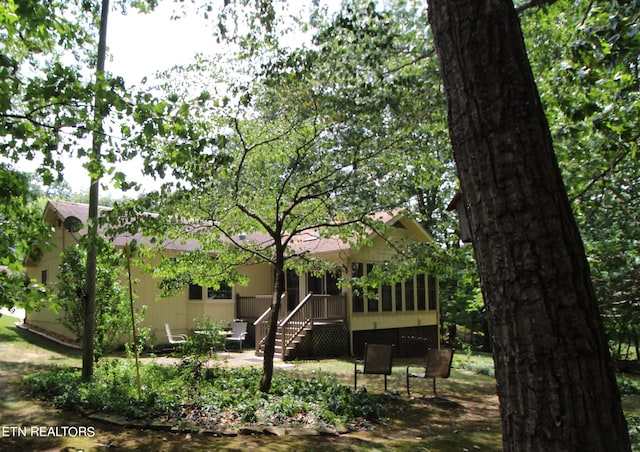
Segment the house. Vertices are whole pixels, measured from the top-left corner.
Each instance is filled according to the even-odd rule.
[[[439,339],[438,281],[433,275],[418,274],[403,282],[378,288],[378,296],[370,298],[338,284],[338,275],[329,273],[319,276],[288,271],[286,275],[286,295],[280,315],[280,348],[277,352],[285,358],[320,356],[361,355],[365,343],[395,343],[397,356],[423,355],[426,345],[437,346]],[[191,334],[196,327],[198,320],[207,316],[216,321],[228,321],[239,318],[249,322],[249,345],[255,344],[257,354],[261,352],[273,285],[274,271],[268,263],[242,265],[238,270],[249,278],[246,286],[222,285],[216,290],[190,285],[179,295],[158,300],[158,280],[134,267],[133,276],[138,282],[135,286],[137,308],[147,305],[143,326],[150,327],[154,344],[166,343],[164,324],[169,322],[173,333]],[[395,251],[389,246],[387,237],[404,238],[420,242],[433,240],[417,221],[398,216],[385,215],[384,220],[390,227],[385,238],[371,235],[372,246],[357,249],[336,238],[324,238],[312,235],[298,239],[295,244],[298,251],[306,251],[317,257],[336,263],[346,277],[365,275],[373,269],[374,264],[388,260]],[[88,205],[61,201],[49,201],[44,212],[44,220],[54,228],[54,249],[45,253],[39,263],[28,263],[27,270],[30,277],[55,287],[62,248],[75,244],[86,232],[83,226],[88,216]],[[74,337],[57,320],[57,315],[46,308],[28,313],[26,323],[60,335]],[[190,241],[185,243],[169,243],[164,245],[165,253],[180,253],[195,249],[197,243]],[[123,248],[134,237],[122,235],[112,239],[116,247]]]

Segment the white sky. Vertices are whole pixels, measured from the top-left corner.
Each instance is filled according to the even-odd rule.
[[[157,9],[147,15],[131,11],[127,16],[112,12],[109,17],[109,24],[107,41],[111,58],[105,66],[108,71],[124,77],[128,84],[138,84],[143,77],[150,76],[156,71],[166,69],[177,64],[184,64],[190,62],[196,53],[214,53],[217,46],[206,21],[195,13],[190,14],[186,19],[170,20],[174,6],[172,2],[163,2]]]
[[[192,61],[197,53],[207,54],[215,52],[216,43],[204,19],[194,13],[187,18],[172,20],[173,2],[162,2],[160,6],[151,13],[145,14],[132,10],[126,15],[114,11],[110,11],[107,36],[108,50],[108,59],[105,65],[105,70],[117,76],[123,77],[128,86],[139,85],[144,77],[152,79],[155,72],[167,69],[178,64],[186,64]],[[65,179],[75,191],[89,190],[89,177],[78,159],[65,159]],[[139,169],[141,164],[133,161],[120,168],[133,180],[143,183],[143,187],[148,190],[159,187],[160,182],[147,177],[143,179]],[[109,194],[116,198],[122,196],[122,192],[115,190],[108,190]],[[132,191],[128,196],[137,196]],[[101,183],[108,184],[106,178]]]
[[[165,1],[152,12],[148,14],[142,14],[132,9],[126,16],[117,11],[109,11],[107,40],[108,48],[108,59],[105,64],[105,70],[113,74],[124,78],[127,86],[139,85],[144,77],[152,79],[155,72],[167,69],[177,64],[188,64],[197,53],[207,54],[215,51],[216,43],[204,19],[196,14],[190,14],[187,19],[171,20],[174,5],[172,1]],[[66,156],[62,158],[65,166],[64,177],[75,192],[88,190],[90,183],[89,175],[82,165],[83,161]],[[132,179],[142,183],[147,191],[158,187],[161,182],[155,182],[150,178],[142,179],[140,171],[141,164],[134,161],[125,163],[124,168],[117,168],[125,173]],[[37,159],[33,161],[23,161],[16,165],[19,170],[34,173],[41,161]],[[112,189],[108,191],[111,196],[117,198],[123,195],[120,191]],[[101,182],[108,185],[108,179],[104,178]],[[137,193],[131,192],[128,196],[135,197]]]

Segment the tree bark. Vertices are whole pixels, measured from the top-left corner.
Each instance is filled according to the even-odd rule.
[[[98,228],[97,224],[99,195],[99,177],[91,173],[89,212],[88,219],[89,223],[88,234],[89,239],[87,261],[86,278],[83,343],[82,356],[82,376],[84,381],[89,381],[93,378],[94,362],[94,338],[96,326],[96,291],[97,269],[97,246]],[[93,132],[92,155],[93,163],[90,167],[90,171],[96,171],[99,166],[95,162],[100,162],[101,148],[103,140],[103,101],[100,97],[100,90],[99,86],[105,70],[107,29],[109,6],[109,0],[102,0],[96,73],[96,86],[94,120],[96,128]]]
[[[271,307],[271,316],[269,322],[269,327],[265,344],[263,359],[263,373],[260,382],[260,391],[266,393],[270,392],[273,375],[275,350],[275,346],[282,295],[285,289],[284,251],[278,253],[276,260],[275,269],[274,286]]]
[[[550,133],[528,60],[517,16],[511,0],[428,0],[429,17],[439,58],[448,105],[449,129],[462,190],[465,196],[492,341],[502,422],[504,450],[577,451],[631,450],[612,363],[591,280],[586,256],[553,149]]]

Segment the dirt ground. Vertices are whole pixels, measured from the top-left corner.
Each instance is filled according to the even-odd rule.
[[[7,324],[5,316],[0,324],[0,392],[3,396],[0,402],[0,451],[65,451],[123,450],[178,451],[187,450],[214,450],[249,451],[253,450],[286,451],[358,450],[367,451],[429,451],[500,450],[499,418],[497,396],[491,394],[492,382],[465,376],[456,382],[454,376],[449,380],[452,384],[443,386],[450,394],[444,399],[396,397],[389,405],[388,420],[369,431],[352,432],[338,436],[300,436],[244,435],[220,437],[195,432],[191,433],[125,428],[91,420],[79,413],[60,411],[45,403],[31,400],[25,395],[20,383],[22,377],[53,365],[80,365],[79,352],[49,342],[31,333]],[[230,353],[227,363],[237,365],[261,365],[255,357]]]

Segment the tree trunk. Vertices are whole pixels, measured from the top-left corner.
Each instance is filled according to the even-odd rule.
[[[590,278],[587,260],[554,153],[549,130],[527,57],[517,17],[511,0],[428,0],[429,13],[448,103],[449,128],[460,182],[467,204],[474,246],[492,339],[505,450],[570,451],[631,450],[612,363]]]
[[[82,376],[85,381],[90,381],[93,376],[94,352],[94,337],[96,326],[96,290],[97,268],[97,246],[98,228],[97,224],[99,196],[99,177],[92,172],[98,170],[100,160],[103,135],[104,101],[102,100],[99,86],[102,82],[105,67],[107,30],[109,6],[109,0],[102,0],[97,61],[96,72],[96,86],[94,116],[95,128],[93,132],[92,157],[90,168],[91,176],[89,208],[88,250],[86,276],[83,346],[82,357]]]
[[[271,309],[271,316],[269,322],[269,326],[266,340],[263,358],[263,373],[260,382],[260,391],[266,393],[270,391],[273,374],[273,364],[275,352],[275,345],[279,314],[281,307],[281,301],[285,288],[285,281],[284,258],[276,259],[274,285]]]

